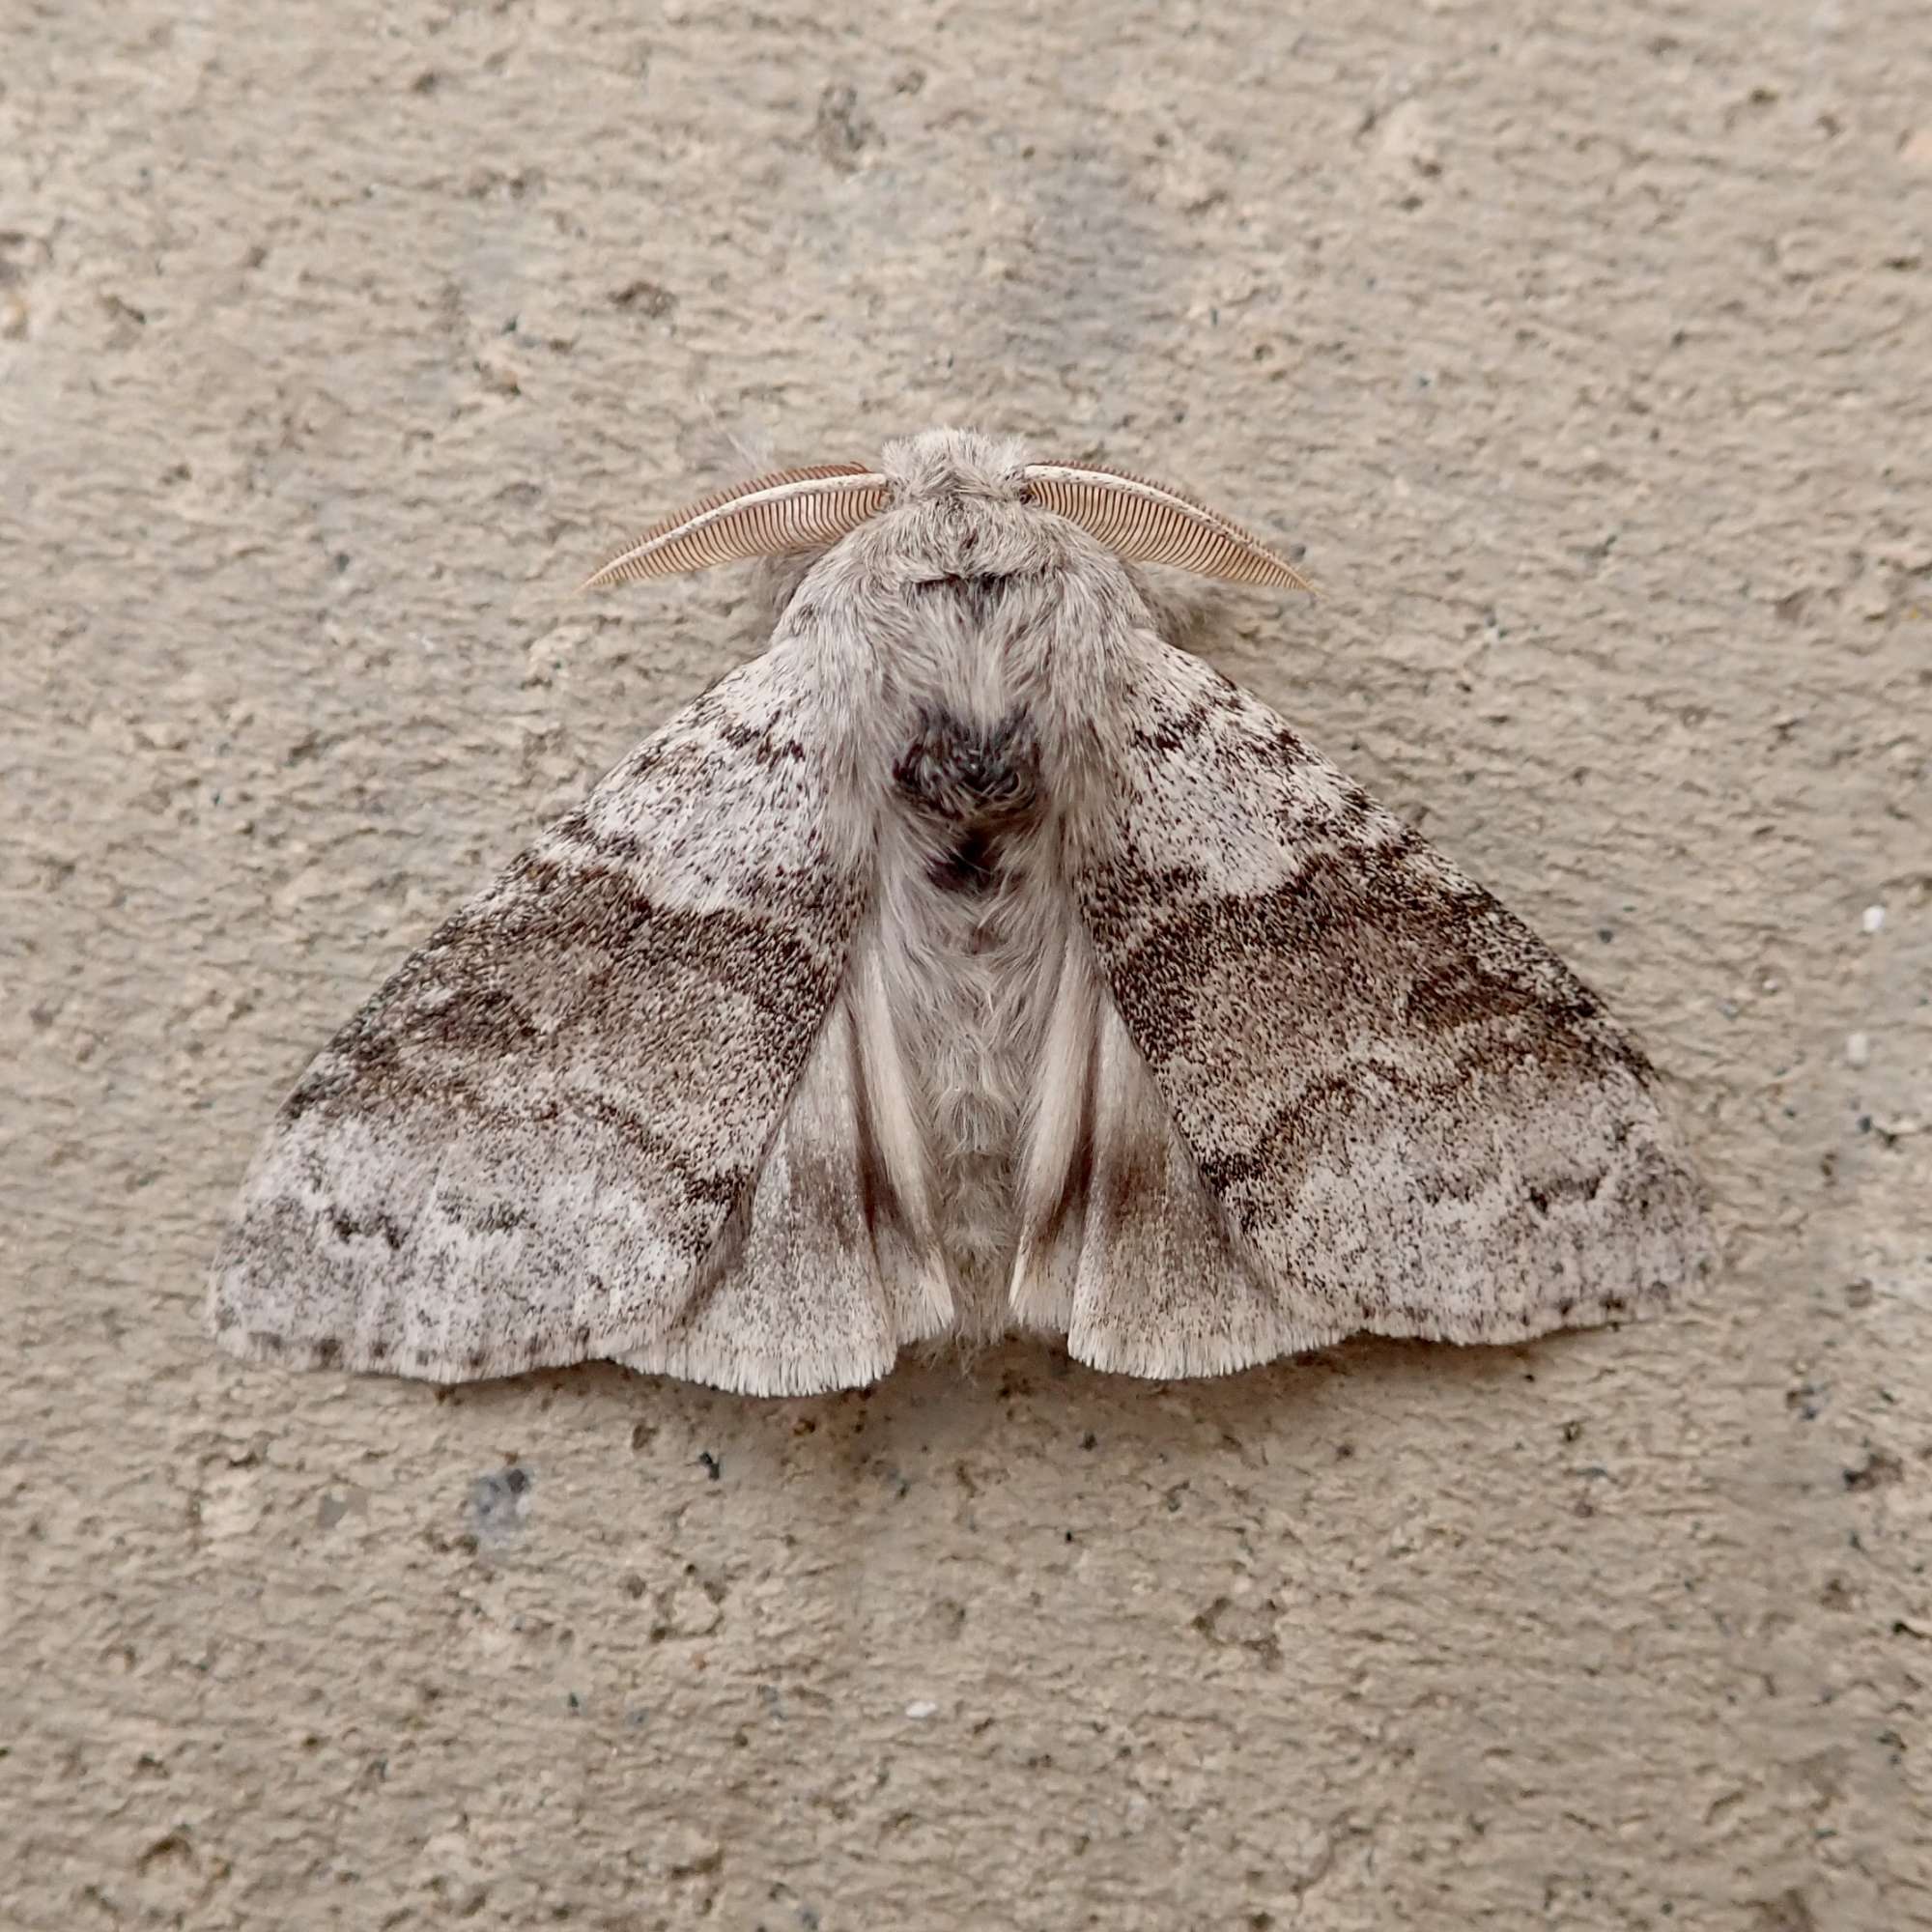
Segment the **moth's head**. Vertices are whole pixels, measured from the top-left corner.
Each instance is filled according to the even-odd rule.
[[[938,429],[885,444],[878,469],[888,488],[885,507],[852,534],[875,579],[901,585],[938,579],[975,579],[1037,575],[1065,565],[1068,556],[1065,523],[1039,513],[1027,479],[1028,452],[1018,440],[967,430]]]
[[[1008,576],[1051,571],[1083,547],[1076,529],[1127,562],[1159,562],[1225,581],[1307,589],[1308,580],[1241,526],[1176,489],[1132,474],[1081,464],[1037,462],[1015,440],[966,430],[935,430],[887,444],[877,469],[843,463],[781,471],[714,496],[651,527],[591,575],[585,587],[671,574],[733,560],[808,554],[849,543],[874,574],[907,582],[924,577]]]
[[[885,443],[878,468],[891,489],[893,501],[903,506],[921,503],[1020,504],[1025,497],[1024,472],[1031,455],[1019,439],[992,436],[967,429],[939,428]]]

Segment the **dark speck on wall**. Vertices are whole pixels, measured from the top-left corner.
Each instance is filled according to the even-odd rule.
[[[527,1467],[515,1463],[475,1479],[470,1486],[469,1504],[471,1530],[479,1548],[500,1546],[518,1538],[528,1510],[535,1477]]]

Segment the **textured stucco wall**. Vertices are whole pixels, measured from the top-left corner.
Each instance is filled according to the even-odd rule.
[[[5,753],[0,1252],[0,1926],[120,1926],[1312,1927],[1891,1928],[1932,1923],[1932,19],[1918,0],[1368,6],[924,4],[93,5],[7,0],[0,88],[0,737]],[[200,1337],[201,1270],[243,1158],[306,1055],[415,937],[668,710],[750,647],[744,584],[721,576],[591,604],[568,591],[607,541],[731,470],[726,433],[763,432],[785,458],[865,455],[897,429],[972,419],[1183,479],[1309,557],[1323,603],[1234,597],[1210,652],[1538,924],[1647,1037],[1716,1189],[1726,1265],[1705,1297],[1661,1324],[1496,1352],[1364,1345],[1214,1384],[1138,1386],[1015,1346],[971,1367],[907,1365],[867,1397],[761,1404],[593,1368],[462,1391],[239,1369]]]

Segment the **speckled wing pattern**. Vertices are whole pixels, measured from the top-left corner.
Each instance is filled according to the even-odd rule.
[[[1122,668],[1117,701],[1129,736],[1073,864],[1073,886],[1103,979],[1208,1194],[1220,1205],[1233,1253],[1219,1270],[1239,1302],[1239,1334],[1205,1351],[1222,1367],[1329,1342],[1354,1330],[1471,1342],[1504,1342],[1653,1307],[1703,1264],[1706,1238],[1697,1184],[1654,1096],[1651,1067],[1586,987],[1513,915],[1317,754],[1266,708],[1198,660],[1148,639]],[[1186,1365],[1161,1298],[1095,1285],[1073,1295],[1067,1321],[1074,1352],[1107,1366],[1175,1374]],[[1177,1187],[1151,1155],[1139,1197]]]
[[[863,1005],[867,962],[856,956],[846,994],[834,1006],[754,1182],[738,1201],[673,1325],[623,1358],[627,1365],[755,1394],[808,1394],[870,1382],[891,1369],[902,1345],[941,1333],[953,1320],[952,1290],[923,1202],[893,1174],[895,1123],[881,1119],[877,1098],[883,1069],[867,1063],[883,1042]]]
[[[727,1216],[746,1199],[838,991],[867,891],[864,851],[843,849],[833,767],[842,749],[810,645],[782,641],[672,719],[412,955],[318,1058],[286,1103],[247,1179],[213,1273],[210,1321],[225,1348],[249,1358],[461,1380],[596,1357],[667,1355]],[[841,1366],[841,1334],[825,1324],[799,1338],[833,1380],[876,1374],[878,1349]],[[781,1350],[765,1364],[712,1363],[728,1386],[796,1380]]]

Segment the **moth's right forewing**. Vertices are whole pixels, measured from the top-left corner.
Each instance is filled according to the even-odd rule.
[[[869,883],[868,802],[855,794],[858,665],[842,664],[815,638],[792,638],[728,676],[668,724],[412,956],[310,1066],[250,1171],[213,1271],[210,1320],[223,1346],[246,1357],[462,1380],[587,1358],[646,1352],[678,1322],[729,1212],[746,1198],[839,987]]]
[[[1318,755],[1263,705],[1199,661],[1145,637],[1118,662],[1111,711],[1116,756],[1073,839],[1071,881],[1106,989],[1191,1157],[1191,1171],[1273,1295],[1275,1312],[1222,1348],[1223,1367],[1359,1330],[1463,1341],[1508,1341],[1651,1308],[1700,1268],[1709,1248],[1699,1191],[1642,1054],[1562,962],[1515,917]],[[1161,1341],[1176,1316],[1137,1305],[1117,1280],[1104,1296],[1075,1294],[1068,1328],[1073,1351],[1105,1364],[1171,1374],[1188,1357]]]

